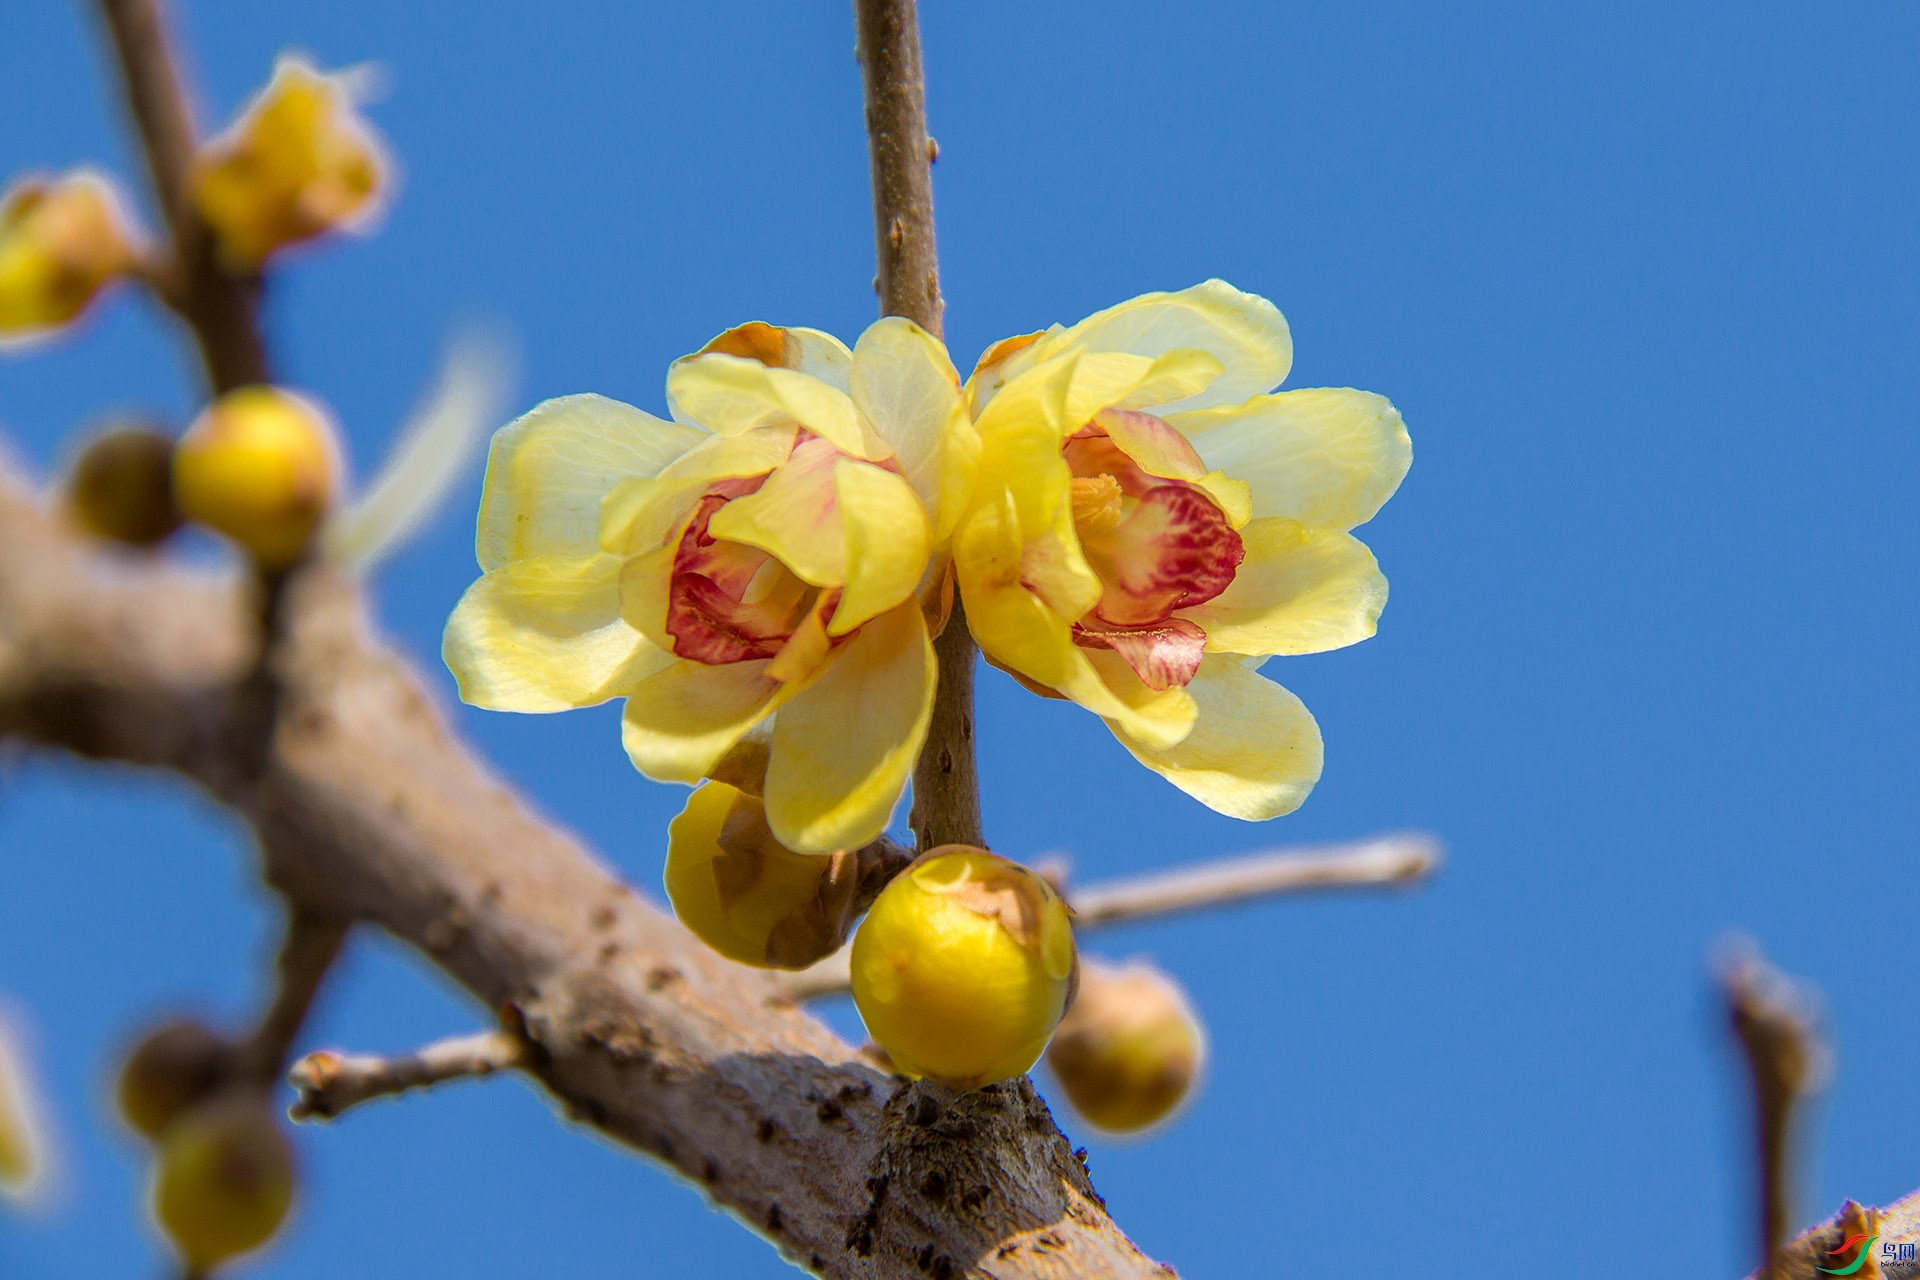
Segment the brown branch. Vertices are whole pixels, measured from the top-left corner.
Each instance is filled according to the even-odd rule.
[[[340,954],[350,927],[347,922],[338,918],[320,916],[294,906],[277,963],[277,982],[272,1000],[247,1041],[239,1047],[237,1070],[248,1078],[268,1084],[284,1072],[294,1044],[325,979]]]
[[[1766,965],[1751,942],[1739,943],[1723,964],[1720,981],[1730,1023],[1740,1044],[1752,1091],[1758,1177],[1756,1221],[1762,1276],[1787,1276],[1792,1266],[1783,1254],[1792,1218],[1793,1139],[1797,1105],[1824,1077],[1828,1051],[1815,1031],[1813,1018],[1805,1000],[1780,973]]]
[[[938,338],[943,333],[943,304],[940,293],[931,178],[932,141],[927,130],[924,77],[915,0],[855,0],[858,50],[863,71],[876,237],[876,285],[883,314],[907,317]],[[938,682],[930,730],[914,771],[911,823],[921,851],[946,843],[984,845],[974,738],[973,678],[977,651],[956,599],[946,626],[935,642]]]
[[[1824,1280],[1831,1272],[1822,1272],[1821,1267],[1840,1269],[1855,1259],[1855,1250],[1842,1247],[1847,1240],[1860,1235],[1879,1238],[1882,1243],[1907,1244],[1920,1243],[1920,1189],[1883,1208],[1873,1208],[1848,1200],[1834,1217],[1791,1240],[1772,1256],[1770,1266],[1754,1273],[1748,1280]],[[1910,1259],[1901,1270],[1890,1271],[1878,1265],[1880,1244],[1876,1244],[1874,1253],[1855,1276],[1857,1280],[1883,1280],[1890,1275],[1907,1276],[1915,1274]]]
[[[144,274],[160,286],[154,291],[184,320],[193,337],[210,383],[216,393],[271,380],[268,356],[257,322],[259,281],[232,278],[219,267],[213,241],[192,200],[190,182],[198,134],[158,0],[98,0],[121,71],[128,109],[136,124],[157,200],[169,231],[172,264],[163,268],[151,264]]]
[[[525,1041],[502,1031],[488,1031],[441,1040],[406,1055],[390,1058],[373,1055],[345,1055],[328,1049],[311,1053],[295,1064],[287,1075],[298,1096],[289,1113],[294,1120],[332,1119],[360,1103],[456,1080],[480,1078],[523,1065],[527,1061]]]
[[[931,1110],[914,1105],[925,1091],[883,1075],[804,1011],[781,1006],[774,977],[725,962],[628,889],[572,840],[532,813],[444,726],[419,678],[370,636],[353,583],[322,568],[300,574],[288,592],[286,639],[272,656],[283,704],[266,761],[240,759],[230,720],[234,687],[251,669],[258,633],[241,583],[105,555],[59,524],[0,467],[0,736],[173,771],[197,781],[255,827],[268,880],[307,912],[376,923],[429,956],[491,1012],[509,1006],[525,1026],[539,1077],[572,1115],[675,1168],[802,1266],[827,1277],[924,1273],[1016,1277],[1140,1277],[1165,1274],[1136,1250],[1106,1214],[1073,1152],[1026,1081],[986,1089]]]

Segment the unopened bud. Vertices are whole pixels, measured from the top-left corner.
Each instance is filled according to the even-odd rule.
[[[167,433],[146,425],[128,424],[109,428],[88,441],[69,475],[65,496],[68,508],[82,526],[97,536],[139,547],[154,547],[177,529],[182,519],[173,498],[172,481],[173,440]]]
[[[25,1057],[11,1024],[0,1018],[0,1197],[29,1201],[44,1183],[48,1158],[46,1134],[41,1119],[41,1102],[38,1090],[28,1071]]]
[[[122,1116],[130,1126],[150,1140],[158,1140],[168,1125],[219,1087],[227,1073],[231,1050],[228,1042],[200,1021],[183,1018],[159,1025],[142,1037],[127,1057],[118,1079],[117,1100]]]
[[[1066,1007],[1075,971],[1075,950],[1068,910],[1053,889],[1029,868],[969,846],[944,846],[928,853],[886,885],[855,935],[851,961],[853,996],[868,1030],[901,1072],[966,1090],[1022,1074],[1038,1059]]]
[[[761,799],[722,782],[707,782],[692,794],[684,811],[670,824],[665,886],[677,917],[710,947],[733,960],[759,967],[802,969],[839,949],[850,929],[858,875],[852,853],[804,854],[788,849],[773,838]]]
[[[200,1273],[266,1243],[285,1221],[294,1198],[296,1171],[291,1143],[262,1095],[251,1091],[219,1094],[177,1118],[160,1139],[150,1198],[155,1219],[189,1268]]]
[[[374,212],[387,179],[380,143],[355,108],[347,79],[323,74],[301,58],[282,57],[271,80],[224,133],[203,146],[193,165],[192,190],[203,219],[213,230],[226,265],[238,272],[254,271],[277,249],[362,223]]]
[[[1090,961],[1083,963],[1078,994],[1047,1051],[1047,1062],[1074,1109],[1097,1128],[1116,1133],[1134,1133],[1164,1119],[1190,1095],[1205,1061],[1205,1034],[1183,990],[1168,975],[1141,961],[1116,968]]]
[[[336,434],[325,413],[315,403],[278,387],[250,386],[230,392],[208,406],[176,446],[173,469],[175,499],[183,515],[231,538],[267,568],[286,568],[300,558],[332,501],[339,467]]]
[[[43,335],[74,321],[103,288],[132,269],[137,257],[128,223],[115,192],[103,177],[79,170],[56,180],[32,177],[19,181],[0,201],[0,342]]]

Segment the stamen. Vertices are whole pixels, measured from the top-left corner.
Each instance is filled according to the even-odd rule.
[[[1112,475],[1103,473],[1089,477],[1075,477],[1071,483],[1072,512],[1076,526],[1083,536],[1108,532],[1118,526],[1123,516],[1122,487]]]

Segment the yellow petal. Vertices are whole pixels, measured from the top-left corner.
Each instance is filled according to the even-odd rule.
[[[550,712],[596,704],[625,694],[633,685],[675,659],[650,643],[620,617],[619,561],[610,555],[581,558],[541,557],[511,562],[486,574],[469,588],[450,617],[443,640],[443,658],[457,680],[463,701],[490,709],[523,712]]]
[[[1190,439],[1208,465],[1250,484],[1254,517],[1284,516],[1310,527],[1346,530],[1368,521],[1399,486],[1411,463],[1411,445],[1403,420],[1386,397],[1350,388],[1300,389],[1262,397],[1244,404],[1176,415],[1169,420]]]
[[[1305,654],[1345,647],[1372,636],[1387,598],[1387,583],[1369,549],[1348,533],[1306,529],[1289,519],[1267,518],[1252,521],[1239,531],[1246,555],[1227,591],[1207,603],[1182,610],[1176,615],[1197,622],[1207,632],[1207,651],[1254,655]]]
[[[752,358],[710,353],[676,362],[668,374],[668,395],[681,415],[721,435],[736,435],[756,427],[794,423],[831,442],[844,453],[867,459],[887,457],[888,448],[860,419],[848,394],[815,378],[783,368],[769,367]]]
[[[767,676],[768,661],[758,660],[711,666],[687,660],[678,660],[630,689],[623,720],[623,743],[637,770],[658,781],[693,783],[700,781],[741,737],[791,693],[791,688]]]
[[[914,490],[899,475],[876,466],[842,458],[832,470],[833,483],[844,528],[847,567],[846,584],[828,630],[829,636],[843,635],[912,597],[926,569],[930,551],[930,534],[926,514]]]
[[[600,501],[623,479],[654,475],[708,435],[703,431],[663,421],[630,406],[595,395],[583,394],[548,400],[500,430],[492,441],[480,510],[476,551],[482,570],[492,570],[512,560],[532,556],[591,556],[599,550]]]
[[[969,491],[977,465],[980,444],[959,385],[957,374],[941,343],[909,320],[890,316],[869,327],[855,346],[851,379],[852,397],[861,414],[893,451],[907,479],[931,515],[936,541],[949,536]]]
[[[1209,352],[1195,348],[1179,348],[1151,358],[1113,353],[1089,354],[1083,357],[1076,374],[1070,414],[1091,416],[1103,409],[1143,410],[1189,399],[1202,393],[1224,371],[1221,362]],[[1091,372],[1108,361],[1114,364],[1106,378],[1122,377],[1117,385],[1100,385],[1106,379],[1095,378]],[[1122,362],[1132,366],[1132,372],[1121,376]]]
[[[841,455],[823,439],[804,442],[755,492],[730,500],[714,514],[707,528],[713,537],[757,547],[775,556],[803,580],[816,586],[837,586],[847,582],[848,562],[847,536],[833,478]]]
[[[836,654],[824,673],[783,707],[776,716],[765,793],[768,822],[781,843],[802,853],[861,847],[883,833],[923,743],[931,716],[936,679],[936,662],[920,609],[911,603],[872,620]]]
[[[668,538],[677,536],[695,502],[713,481],[759,475],[771,471],[789,458],[797,432],[793,426],[758,428],[737,436],[702,435],[701,441],[652,477],[638,477],[618,483],[601,502],[599,536],[601,549],[618,554],[636,554],[655,548]]]
[[[817,379],[842,391],[848,391],[852,356],[844,344],[830,334],[807,328],[774,326],[763,322],[751,322],[726,331],[708,343],[696,355],[719,353],[755,359],[764,365],[792,370]]]
[[[1237,658],[1210,655],[1187,687],[1199,711],[1190,733],[1172,747],[1154,748],[1132,736],[1117,722],[1108,720],[1117,737],[1138,760],[1211,808],[1226,815],[1257,822],[1298,809],[1322,773],[1322,739],[1313,717],[1294,694],[1257,674]],[[1117,657],[1107,663],[1125,669]]]

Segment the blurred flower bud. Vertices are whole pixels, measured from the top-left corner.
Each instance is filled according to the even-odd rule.
[[[266,1243],[286,1220],[294,1196],[296,1172],[291,1144],[262,1094],[245,1091],[216,1095],[177,1118],[161,1135],[153,1177],[151,1201],[154,1217],[189,1268],[199,1273]]]
[[[69,509],[83,527],[100,537],[138,547],[154,547],[177,529],[182,520],[173,498],[172,479],[173,439],[164,431],[135,422],[110,427],[90,439],[74,464],[64,495]]]
[[[132,270],[137,257],[128,223],[114,190],[104,178],[83,170],[52,180],[35,177],[23,178],[0,201],[0,341],[35,337],[55,330],[73,321],[105,286]]]
[[[119,1110],[129,1125],[150,1140],[157,1140],[174,1120],[219,1087],[227,1072],[231,1047],[223,1038],[198,1020],[183,1018],[160,1024],[142,1037],[123,1064],[116,1089]]]
[[[0,1019],[0,1197],[30,1202],[46,1180],[48,1158],[47,1139],[41,1116],[41,1103],[12,1024]]]
[[[307,399],[276,387],[249,386],[227,393],[204,410],[175,448],[173,475],[175,500],[184,515],[235,540],[266,568],[286,568],[300,558],[332,500],[339,468],[335,430],[323,410]]]
[[[693,792],[684,811],[670,825],[665,887],[678,919],[711,947],[732,960],[759,967],[802,969],[841,947],[851,926],[858,862],[853,853],[803,854],[784,848],[772,835],[760,798],[722,782],[708,782]]]
[[[347,78],[322,74],[302,58],[285,56],[278,61],[272,79],[225,132],[202,147],[193,164],[192,191],[203,218],[214,232],[225,264],[237,273],[255,271],[277,249],[365,222],[375,210],[386,183],[386,164],[377,138],[356,110]]]
[[[1075,1110],[1096,1127],[1114,1133],[1134,1133],[1166,1117],[1190,1095],[1205,1061],[1204,1031],[1181,987],[1167,975],[1143,961],[1116,968],[1089,960],[1083,964],[1077,999],[1062,1021],[1047,1052],[1047,1062]]]
[[[1069,912],[1055,891],[1033,871],[983,850],[955,845],[932,850],[887,884],[855,935],[851,961],[853,996],[868,1030],[905,1075],[926,1077],[960,1090],[1024,1074],[1040,1056],[1068,1001],[1076,965]]]

